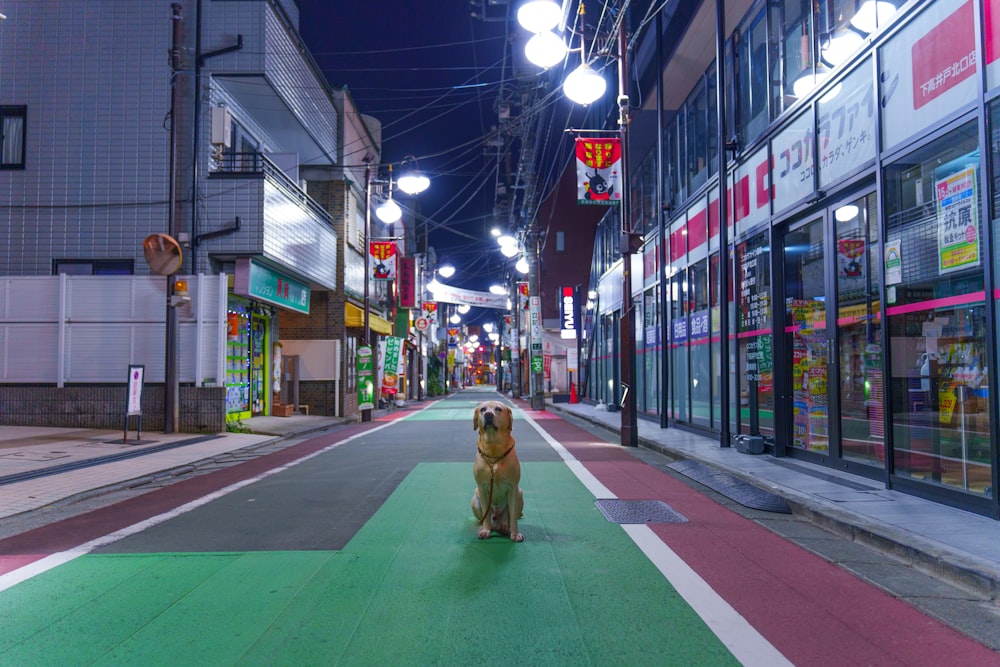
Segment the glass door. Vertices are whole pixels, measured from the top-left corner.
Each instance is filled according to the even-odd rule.
[[[785,365],[792,394],[791,417],[792,421],[791,444],[793,448],[821,454],[829,453],[830,437],[830,403],[829,378],[837,376],[827,324],[827,299],[825,257],[825,224],[823,218],[816,218],[787,231],[783,237],[784,286],[785,309],[784,330],[786,349],[791,356],[790,363]]]
[[[880,257],[876,197],[871,193],[829,208],[827,214],[790,227],[781,237],[784,287],[784,351],[789,357],[784,371],[791,398],[789,412],[791,449],[817,455],[825,462],[847,468],[858,464],[872,469],[885,470],[884,427],[884,391],[879,266]]]

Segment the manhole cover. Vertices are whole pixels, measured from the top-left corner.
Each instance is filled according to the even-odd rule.
[[[685,517],[674,510],[668,505],[661,501],[604,499],[597,499],[595,504],[609,522],[624,524],[666,523],[683,523],[688,521]]]
[[[681,460],[665,466],[688,477],[749,508],[778,513],[792,513],[787,503],[781,496],[767,491],[703,463],[690,460]]]

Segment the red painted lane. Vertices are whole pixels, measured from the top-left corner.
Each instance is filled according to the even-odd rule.
[[[190,478],[130,499],[0,540],[0,575],[51,554],[69,549],[171,510],[223,488],[281,466],[318,451],[330,445],[380,425],[375,422],[350,425],[281,450],[233,466]],[[382,422],[405,417],[409,412],[398,412],[377,421]]]
[[[663,472],[636,459],[617,446],[593,445],[593,436],[565,421],[546,420],[541,426],[564,445],[602,483],[621,499],[662,500],[689,519],[687,524],[652,524],[650,529],[794,664],[823,666],[891,664],[921,665],[960,664],[997,664],[998,654],[842,569],[729,510]]]

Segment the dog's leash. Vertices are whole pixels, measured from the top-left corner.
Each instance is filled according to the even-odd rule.
[[[493,490],[494,486],[495,470],[497,464],[502,460],[515,448],[513,444],[504,454],[496,458],[490,463],[491,469],[491,474],[490,487],[487,505],[484,510],[483,521],[486,517],[486,513],[491,511]],[[492,457],[489,456],[482,452],[481,448],[477,447],[478,452],[483,458],[489,462]]]

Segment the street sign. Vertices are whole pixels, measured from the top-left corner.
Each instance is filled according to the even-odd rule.
[[[415,321],[415,326],[417,330],[422,332],[427,330],[429,327],[429,320],[425,317],[418,317]]]

